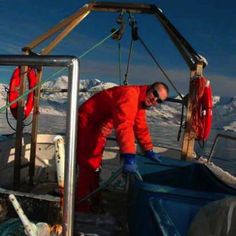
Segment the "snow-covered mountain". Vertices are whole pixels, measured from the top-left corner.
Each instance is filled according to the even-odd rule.
[[[56,80],[47,82],[43,84],[42,88],[46,92],[42,93],[40,104],[40,113],[43,114],[61,116],[65,116],[66,112],[67,102],[67,92],[60,92],[50,93],[49,90],[56,90],[67,89],[68,81],[67,76],[61,76]],[[220,129],[236,131],[236,97],[224,97],[214,96],[213,99],[214,104],[213,115],[213,128]],[[167,102],[159,106],[153,108],[148,111],[148,122],[153,123],[157,122],[165,125],[169,124],[173,125],[177,125],[180,123],[181,111],[181,105],[174,103]],[[80,80],[80,89],[79,104],[81,104],[92,95],[98,91],[112,87],[118,85],[113,83],[104,83],[97,79],[90,80]],[[5,90],[6,85],[0,83],[0,108],[5,104],[6,91]]]

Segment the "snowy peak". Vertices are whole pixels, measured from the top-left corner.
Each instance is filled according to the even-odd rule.
[[[213,96],[213,103],[214,104],[213,111],[213,128],[227,130],[236,131],[236,97],[227,97]],[[167,102],[163,104],[148,110],[147,114],[148,122],[153,123],[157,122],[159,123],[175,125],[179,125],[180,121],[181,113],[181,105],[175,103]],[[42,93],[41,92],[40,109],[41,114],[46,114],[51,115],[62,116],[66,115],[67,101],[67,92],[46,92]],[[118,85],[113,83],[105,83],[97,79],[92,79],[90,80],[80,80],[80,84],[79,105],[80,105],[92,95],[97,92]],[[68,85],[68,76],[62,76],[58,78],[58,79],[44,83],[42,87],[43,89],[53,91],[51,90],[56,90],[67,89]],[[0,107],[4,106],[7,94],[5,90],[6,85],[0,83]]]
[[[3,84],[0,84],[0,108],[5,105],[6,101],[7,92],[6,92],[5,88],[7,88],[7,85]]]
[[[236,96],[232,97],[226,97],[214,96],[213,99],[213,104],[215,105],[219,105],[217,106],[221,105],[225,105],[234,104],[235,107],[236,105]]]
[[[66,76],[61,76],[57,79],[52,81],[49,81],[43,84],[42,88],[45,89],[56,90],[63,89],[67,89],[68,87],[68,77]],[[98,86],[102,84],[102,82],[100,80],[96,79],[93,79],[89,80],[80,80],[80,82],[79,86],[81,91],[87,91],[92,88]]]

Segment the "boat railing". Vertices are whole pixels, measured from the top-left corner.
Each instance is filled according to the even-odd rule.
[[[211,160],[216,147],[219,139],[223,139],[221,138],[226,139],[236,141],[236,137],[234,136],[223,134],[217,134],[215,137],[214,141],[212,146],[208,157],[207,156],[207,161],[210,162]]]
[[[66,148],[65,152],[66,156],[65,163],[65,186],[64,190],[63,213],[63,235],[66,236],[73,235],[74,217],[74,199],[75,181],[76,165],[75,161],[77,126],[77,113],[78,103],[79,81],[79,61],[77,57],[71,56],[65,56],[31,55],[0,55],[0,66],[34,66],[57,67],[64,67],[68,68],[68,102],[66,126]]]

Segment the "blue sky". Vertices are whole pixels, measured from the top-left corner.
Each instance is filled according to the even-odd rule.
[[[204,73],[211,81],[214,94],[224,96],[235,96],[236,86],[236,19],[235,15],[236,3],[234,0],[228,1],[211,0],[207,1],[199,0],[192,0],[168,1],[164,0],[154,1],[149,1],[145,0],[144,3],[153,3],[159,6],[168,18],[180,32],[189,42],[197,52],[205,56],[208,60],[209,64]],[[1,11],[0,18],[0,54],[21,54],[21,48],[29,43],[60,21],[74,12],[87,2],[83,0],[62,0],[58,1],[48,0],[20,0],[22,1],[12,0],[8,1],[0,0],[0,7]],[[139,28],[139,33],[178,88],[180,92],[186,93],[188,88],[189,71],[183,60],[159,23],[153,16],[137,15],[136,18]],[[116,27],[116,21],[117,13],[98,13],[92,12],[51,54],[64,54],[79,56],[99,41],[109,35],[111,28]],[[80,79],[87,79],[96,78],[104,81],[108,81],[119,83],[118,70],[118,51],[117,42],[111,39],[86,56],[81,61]],[[143,49],[139,42],[135,42],[134,46],[129,75],[129,80],[130,84],[138,84],[151,83],[157,80],[165,80],[151,59]],[[128,47],[130,39],[130,31],[127,23],[125,34],[121,41],[122,65],[122,75],[124,78],[128,54]],[[0,72],[0,83],[8,83],[11,72],[11,68],[3,68]],[[36,53],[40,50],[36,48]]]

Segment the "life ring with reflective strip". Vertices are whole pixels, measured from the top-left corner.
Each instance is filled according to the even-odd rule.
[[[210,83],[211,82],[204,77],[199,77],[191,81],[190,88],[191,93],[192,91],[192,111],[191,124],[194,131],[196,135],[196,139],[204,141],[208,139],[211,130],[212,124],[213,110],[212,112],[213,107],[212,90]]]
[[[10,103],[17,99],[19,97],[19,93],[21,77],[21,71],[20,67],[17,67],[13,73],[10,81],[9,90],[8,102]],[[25,103],[24,110],[24,119],[28,117],[34,105],[34,91],[33,91],[28,94],[27,99]],[[34,68],[29,67],[27,73],[28,85],[28,89],[31,89],[36,86],[37,82],[37,77],[36,72]],[[18,102],[16,102],[12,104],[11,103],[10,108],[11,112],[14,118],[17,119]]]

